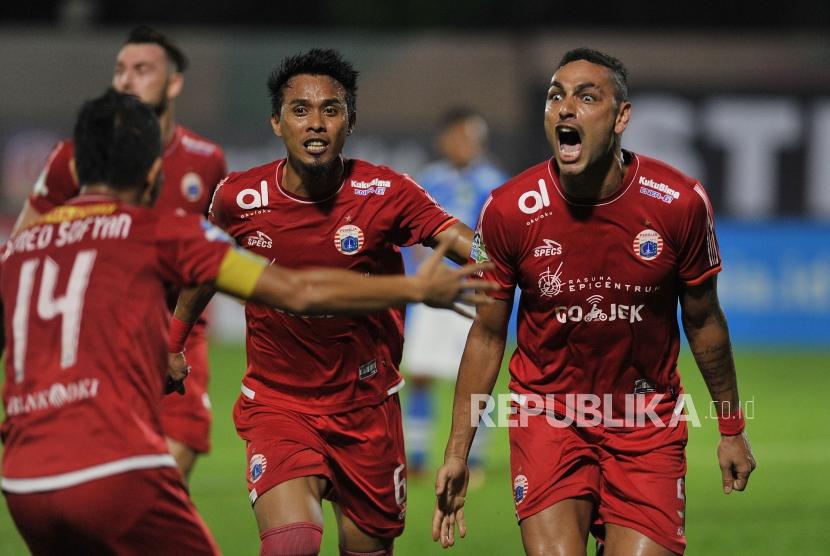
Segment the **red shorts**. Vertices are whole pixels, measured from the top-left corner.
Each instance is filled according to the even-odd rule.
[[[234,409],[234,419],[238,433],[246,442],[249,466],[247,480],[252,503],[271,488],[288,480],[308,476],[321,476],[327,478],[332,487],[325,497],[340,506],[341,510],[363,531],[374,538],[391,539],[403,533],[406,501],[406,478],[405,455],[399,397],[395,393],[380,404],[334,415],[312,415],[266,406],[241,395]]]
[[[682,554],[685,549],[684,516],[685,508],[684,479],[686,471],[685,448],[688,432],[684,421],[679,422],[677,427],[655,428],[611,432],[597,428],[555,427],[550,425],[544,415],[528,416],[528,426],[509,429],[514,499],[518,520],[527,518],[565,499],[589,495],[598,502],[592,532],[600,540],[604,538],[603,524],[612,523],[637,530],[673,552]]]
[[[74,487],[39,493],[21,494],[5,493],[11,516],[33,555],[71,554],[168,555],[217,555],[219,550],[212,536],[191,502],[177,469],[169,467],[127,472],[83,483]]]
[[[183,396],[176,393],[166,395],[162,401],[161,420],[162,428],[166,436],[184,444],[200,454],[210,451],[210,432],[211,420],[210,403],[208,395],[209,367],[207,338],[203,327],[194,328],[188,337],[185,349],[186,360],[192,369],[185,382],[187,392]]]

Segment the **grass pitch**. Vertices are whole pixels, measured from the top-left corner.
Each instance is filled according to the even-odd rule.
[[[686,389],[692,396],[704,426],[689,431],[686,528],[689,547],[685,554],[715,556],[797,554],[801,556],[827,554],[830,538],[826,520],[830,513],[830,487],[824,475],[830,467],[830,413],[824,396],[830,392],[830,351],[743,350],[736,353],[742,400],[754,400],[754,419],[748,422],[748,430],[759,465],[746,492],[723,496],[715,452],[718,435],[715,421],[705,418],[708,395],[690,356],[684,352],[680,364]],[[227,556],[258,554],[258,536],[245,485],[246,464],[243,445],[232,427],[231,412],[245,364],[243,347],[214,345],[211,351],[213,373],[211,391],[214,410],[213,453],[198,462],[190,485],[194,500]],[[466,512],[469,533],[448,554],[516,555],[522,553],[519,531],[514,518],[508,460],[506,430],[494,430],[487,451],[487,478],[481,487],[468,493]],[[396,554],[421,556],[443,552],[430,538],[433,503],[432,476],[409,482],[406,533],[396,542]],[[439,415],[431,460],[433,469],[439,464],[449,426],[453,384],[448,382],[437,385]],[[4,504],[0,509],[0,556],[27,555],[26,548],[15,529]],[[336,527],[327,505],[322,554],[337,554]],[[506,370],[502,372],[496,392],[506,392]]]

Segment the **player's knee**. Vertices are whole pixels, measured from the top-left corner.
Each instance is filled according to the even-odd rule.
[[[266,530],[260,534],[261,543],[260,556],[317,556],[320,551],[322,536],[322,527],[316,523],[306,522],[299,522]]]
[[[340,556],[392,556],[393,554],[391,545],[390,547],[374,551],[367,552],[363,552],[351,551],[344,548],[340,546]]]

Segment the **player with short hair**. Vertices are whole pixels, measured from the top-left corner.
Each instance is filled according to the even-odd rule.
[[[420,306],[410,309],[407,319],[403,358],[409,389],[405,411],[405,435],[407,440],[408,470],[410,476],[424,474],[429,448],[432,444],[434,413],[433,383],[435,379],[455,379],[471,321],[462,317]],[[506,181],[509,177],[487,157],[487,146],[489,133],[487,121],[479,111],[466,106],[455,106],[441,115],[435,138],[435,146],[441,158],[424,167],[417,175],[417,180],[435,200],[462,222],[474,227],[481,207],[492,189]],[[471,449],[470,462],[473,484],[481,484],[484,478],[483,454],[485,434],[478,434]],[[417,246],[410,253],[410,258],[420,258],[427,251]]]
[[[150,27],[142,25],[132,29],[117,56],[112,85],[118,91],[135,95],[150,106],[159,118],[163,150],[163,182],[156,208],[160,210],[206,215],[213,190],[227,172],[223,151],[219,146],[176,122],[175,107],[184,85],[184,73],[188,66],[188,60],[182,51],[170,38]],[[200,319],[182,349],[186,349],[191,370],[186,391],[183,396],[170,396],[165,399],[162,422],[170,448],[182,473],[189,477],[198,454],[209,452],[211,416],[208,394],[209,365],[205,319]],[[69,168],[74,149],[72,139],[60,143],[53,151],[18,219],[15,229],[26,227],[44,213],[76,196],[79,190],[78,183]],[[173,309],[178,292],[174,290],[166,293]]]
[[[337,518],[341,555],[391,554],[394,538],[402,534],[406,504],[406,468],[398,391],[405,385],[398,369],[402,350],[403,312],[396,308],[358,317],[322,316],[313,319],[250,304],[246,306],[248,366],[234,414],[236,427],[247,446],[249,492],[261,535],[261,554],[316,554],[320,548],[323,522],[321,500],[332,500]],[[284,142],[288,157],[243,172],[233,173],[216,189],[210,218],[245,247],[290,269],[321,265],[349,269],[369,275],[396,275],[404,271],[399,247],[420,243],[431,246],[451,234],[459,234],[446,254],[457,262],[468,258],[472,231],[445,211],[412,179],[386,167],[343,157],[343,147],[356,122],[357,71],[334,50],[314,49],[285,59],[268,80],[273,131]],[[178,305],[175,319],[191,323],[207,296],[197,295]]]
[[[575,49],[563,56],[548,89],[544,123],[554,157],[525,171],[494,191],[483,208],[473,246],[472,259],[492,261],[496,268],[483,274],[501,285],[492,295],[498,302],[479,311],[468,338],[456,389],[452,429],[436,485],[437,500],[432,536],[446,547],[455,543],[455,524],[465,535],[463,508],[467,477],[467,453],[476,429],[469,424],[478,411],[470,397],[491,392],[500,368],[515,286],[521,287],[517,348],[510,360],[510,389],[517,420],[509,430],[515,505],[527,554],[585,554],[589,528],[604,544],[606,554],[663,555],[684,553],[686,542],[684,531],[687,428],[681,412],[684,399],[677,364],[680,342],[676,308],[680,304],[684,329],[698,366],[719,411],[721,439],[717,450],[725,493],[744,490],[755,463],[744,428],[727,325],[717,297],[716,276],[721,267],[711,205],[702,184],[666,164],[623,149],[620,140],[631,115],[626,68],[615,58],[592,49]],[[592,402],[601,419],[589,419],[586,408]]]
[[[289,270],[234,246],[229,236],[197,215],[164,214],[149,208],[157,196],[162,163],[159,124],[151,110],[136,97],[111,91],[83,105],[74,131],[75,164],[81,193],[11,236],[0,260],[0,348],[7,347],[3,396],[5,419],[0,430],[4,445],[0,483],[13,519],[33,554],[218,554],[215,542],[193,506],[164,438],[160,419],[167,361],[165,289],[171,284],[181,287],[209,283],[231,295],[295,314],[368,311],[420,301],[450,308],[455,301],[479,303],[479,295],[464,291],[483,281],[466,279],[476,268],[451,269],[439,263],[449,244],[441,245],[432,259],[414,276],[364,276],[338,269]]]

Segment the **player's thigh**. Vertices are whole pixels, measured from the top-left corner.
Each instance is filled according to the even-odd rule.
[[[310,522],[323,526],[323,516],[321,503],[323,496],[328,489],[328,482],[324,477],[314,476],[306,476],[285,481],[272,487],[256,499],[254,510],[260,532],[293,523],[304,522]]]
[[[631,528],[613,524],[605,524],[605,548],[603,556],[672,556],[676,553],[661,545],[641,532]]]
[[[585,554],[588,534],[591,523],[595,503],[592,496],[588,495],[562,500],[529,517],[522,520],[520,526],[524,548],[528,556],[567,556]]]
[[[362,530],[352,519],[345,515],[338,504],[332,503],[334,509],[338,530],[338,541],[341,548],[351,551],[358,552],[371,552],[381,550],[387,550],[391,548],[395,539],[385,539],[374,537]]]

